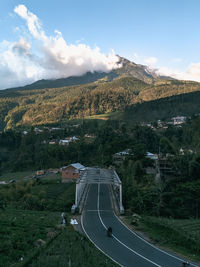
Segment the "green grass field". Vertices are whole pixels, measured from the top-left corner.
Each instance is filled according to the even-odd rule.
[[[86,117],[86,119],[91,119],[106,120],[110,119],[113,120],[117,120],[122,119],[123,113],[124,112],[117,111],[116,112],[112,112],[103,114],[95,115]]]

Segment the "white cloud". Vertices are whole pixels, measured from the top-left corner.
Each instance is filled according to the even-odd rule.
[[[193,77],[195,77],[199,79],[200,81],[200,63],[194,63],[190,64],[190,65],[187,70],[187,74]]]
[[[144,57],[146,56],[136,53],[133,54],[133,59],[137,64],[141,64],[146,65],[151,68],[155,66],[155,65],[158,61],[158,59],[157,58],[153,56],[149,57]]]
[[[36,15],[31,12],[23,5],[18,5],[14,10],[26,23],[30,34],[33,38],[40,50],[33,52],[32,43],[27,41],[24,33],[21,37],[18,42],[7,42],[6,40],[0,44],[0,74],[1,78],[0,89],[16,86],[24,85],[40,79],[52,79],[82,75],[89,71],[93,72],[96,71],[108,72],[119,67],[118,62],[118,58],[113,51],[108,55],[103,54],[98,47],[92,48],[82,43],[76,44],[67,44],[62,35],[62,33],[55,29],[55,36],[47,36],[44,31],[41,23]]]
[[[45,35],[44,31],[42,29],[41,24],[37,16],[31,12],[25,7],[27,6],[22,5],[18,5],[14,10],[16,14],[17,14],[24,19],[27,23],[28,28],[31,34],[37,39],[45,40],[47,37]]]
[[[186,70],[187,71],[180,71],[175,69],[171,69],[166,67],[162,67],[156,70],[156,74],[160,75],[164,75],[172,77],[177,79],[186,80],[191,80],[200,82],[200,63],[191,63]]]
[[[159,60],[155,57],[150,57],[148,58],[147,58],[144,60],[147,65],[150,66],[154,66],[158,61]]]

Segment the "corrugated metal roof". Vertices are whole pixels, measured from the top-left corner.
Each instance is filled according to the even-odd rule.
[[[79,170],[84,169],[85,169],[85,166],[81,165],[83,164],[77,163],[72,163],[74,164],[70,164],[70,165]]]

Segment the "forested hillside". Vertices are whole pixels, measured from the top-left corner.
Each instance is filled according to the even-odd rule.
[[[39,81],[31,85],[21,88],[16,88],[0,91],[0,130],[18,127],[19,126],[32,126],[64,122],[70,119],[80,118],[84,118],[100,114],[109,114],[121,111],[125,120],[132,117],[137,121],[141,117],[144,121],[148,120],[151,113],[151,120],[156,118],[161,115],[155,110],[160,109],[163,117],[169,114],[172,116],[178,115],[183,111],[185,116],[200,112],[198,103],[200,87],[200,84],[196,82],[172,80],[166,77],[163,79],[147,72],[143,66],[121,59],[123,66],[116,70],[109,73],[89,73],[80,77],[73,77],[51,81]],[[66,86],[60,87],[62,85]]]
[[[56,123],[61,121],[65,121],[70,119],[86,117],[98,114],[107,114],[112,112],[130,110],[135,112],[138,108],[137,103],[142,103],[154,100],[166,98],[164,101],[154,102],[150,104],[140,105],[143,115],[144,121],[147,114],[147,120],[149,115],[161,105],[165,105],[165,108],[161,110],[166,114],[177,115],[176,112],[180,112],[176,105],[182,107],[186,105],[188,108],[188,112],[192,110],[196,113],[200,112],[198,103],[199,93],[187,94],[190,92],[200,91],[200,84],[194,82],[172,81],[167,81],[167,83],[159,85],[150,85],[131,77],[122,77],[109,82],[102,83],[98,82],[84,85],[45,89],[25,90],[20,90],[12,93],[8,91],[1,92],[0,103],[0,129],[11,128],[18,126],[26,126],[46,124]],[[172,112],[171,105],[176,102],[174,113]],[[177,98],[169,98],[175,96]],[[184,113],[187,110],[183,109]]]

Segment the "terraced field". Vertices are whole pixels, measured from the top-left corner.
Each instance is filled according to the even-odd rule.
[[[33,195],[34,197],[36,192],[41,193],[41,188],[46,194],[46,209],[50,209],[41,211],[35,210],[23,210],[18,208],[14,208],[10,205],[3,207],[0,214],[0,267],[17,266],[67,266],[71,261],[72,266],[92,266],[116,266],[111,261],[100,252],[82,235],[74,231],[72,227],[69,224],[69,215],[67,215],[67,224],[65,228],[61,224],[61,214],[59,210],[54,212],[50,210],[62,209],[61,210],[66,212],[66,203],[71,204],[71,202],[74,197],[75,184],[49,184],[47,185],[36,185],[33,189]],[[3,187],[4,191],[7,188]]]
[[[40,244],[46,244],[50,240],[53,235],[55,236],[59,233],[55,226],[60,222],[60,213],[56,212],[39,211],[21,210],[12,209],[7,208],[6,210],[0,212],[0,218],[0,256],[0,266],[4,267],[10,266],[15,263],[20,262],[21,257],[25,258],[29,257],[36,252]]]
[[[49,246],[46,250],[42,251],[37,258],[35,258],[30,266],[33,267],[41,267],[39,266],[48,267],[53,267],[57,266],[62,267],[70,266],[77,267],[102,267],[107,266],[111,267],[118,266],[113,262],[105,256],[84,236],[74,231],[70,227],[66,227],[62,232],[62,234],[57,237]]]

